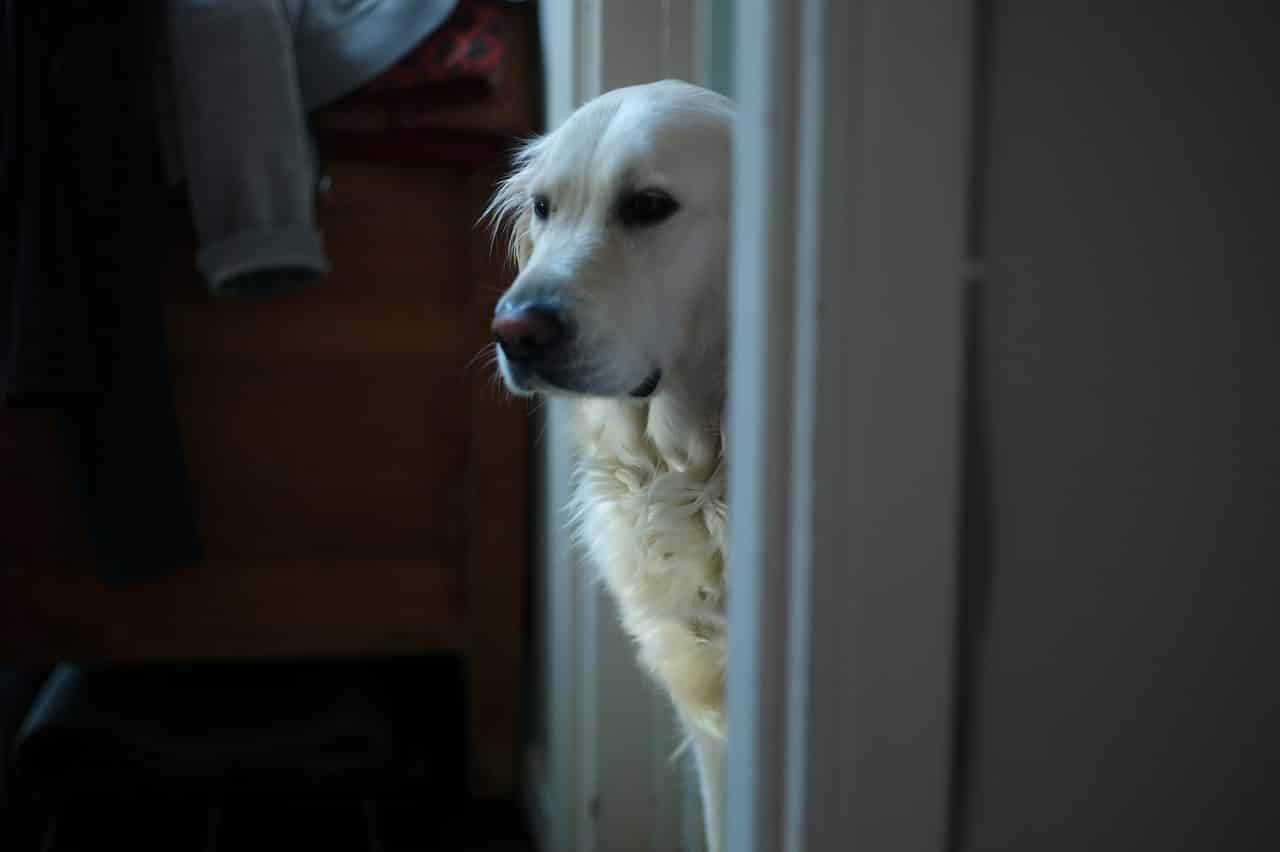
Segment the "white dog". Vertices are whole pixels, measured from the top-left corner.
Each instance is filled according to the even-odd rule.
[[[524,147],[490,207],[492,217],[510,228],[519,274],[496,308],[493,324],[502,379],[513,393],[571,397],[579,452],[573,509],[577,533],[619,604],[623,624],[637,642],[640,660],[668,690],[696,753],[710,851],[721,852],[722,837],[725,641],[725,480],[722,420],[725,402],[726,302],[732,103],[722,96],[685,83],[666,81],[611,91],[579,108],[560,128]]]

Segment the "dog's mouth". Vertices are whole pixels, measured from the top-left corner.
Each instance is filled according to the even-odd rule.
[[[664,374],[660,368],[655,368],[641,383],[630,390],[623,392],[616,387],[611,391],[596,385],[591,379],[590,373],[569,369],[532,369],[527,366],[504,359],[501,371],[504,381],[512,392],[522,395],[539,394],[564,394],[586,396],[619,396],[639,400],[648,399],[657,391]]]
[[[642,383],[631,391],[629,395],[633,398],[642,399],[649,397],[655,392],[662,378],[662,369],[655,369]]]

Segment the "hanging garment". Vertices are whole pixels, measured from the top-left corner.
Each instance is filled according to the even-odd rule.
[[[345,94],[381,72],[437,28],[453,10],[456,0],[243,0],[232,3],[210,0],[169,0],[167,27],[168,70],[161,68],[162,121],[171,151],[169,162],[173,178],[185,175],[200,248],[197,263],[214,293],[265,295],[313,281],[328,271],[328,261],[313,212],[319,173],[306,112]]]

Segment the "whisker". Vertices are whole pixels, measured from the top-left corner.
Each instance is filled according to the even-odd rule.
[[[492,367],[497,361],[497,346],[496,342],[491,342],[483,347],[471,358],[467,362],[464,367],[464,374],[469,375],[478,367]]]
[[[514,397],[508,388],[500,373],[496,370],[489,375],[489,379],[487,385],[492,400],[503,402],[507,402]]]

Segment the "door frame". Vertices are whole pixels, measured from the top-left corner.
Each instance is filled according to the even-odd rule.
[[[727,837],[732,852],[811,852],[855,849],[941,851],[947,844],[952,783],[953,669],[958,549],[961,378],[972,53],[972,6],[960,0],[798,0],[794,3],[745,0],[736,7],[734,88],[740,110],[735,153],[729,432],[731,567]]]

